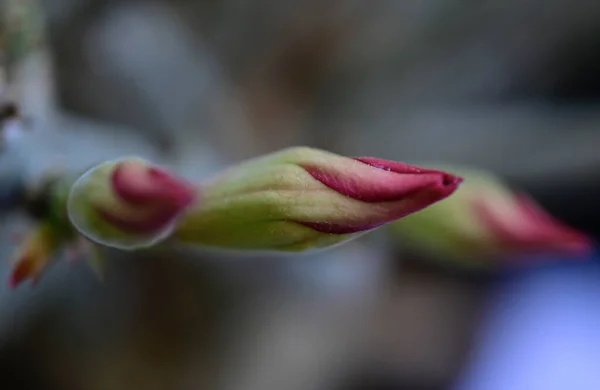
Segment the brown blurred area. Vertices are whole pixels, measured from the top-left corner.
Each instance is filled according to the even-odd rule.
[[[347,155],[368,155],[410,162],[435,161],[470,164],[489,169],[528,190],[557,216],[591,233],[598,233],[597,174],[600,164],[600,85],[597,74],[600,67],[600,2],[592,0],[487,0],[481,1],[289,0],[41,0],[39,4],[45,23],[45,45],[30,49],[16,65],[8,86],[33,124],[22,149],[32,175],[57,163],[79,170],[95,162],[129,153],[141,154],[199,180],[232,162],[292,145],[311,145]],[[0,387],[13,390],[154,390],[220,389],[227,390],[448,390],[469,361],[494,278],[489,275],[452,272],[395,248],[376,232],[349,244],[320,254],[289,258],[261,258],[170,253],[152,257],[111,253],[107,280],[102,284],[82,265],[58,265],[41,285],[12,292],[3,284],[0,299]],[[11,214],[1,232],[2,255],[8,258],[12,248],[9,237],[21,220]]]

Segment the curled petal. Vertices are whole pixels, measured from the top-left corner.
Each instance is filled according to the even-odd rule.
[[[328,166],[320,167],[305,167],[310,174],[324,184],[342,194],[364,202],[371,203],[393,201],[412,195],[417,191],[430,191],[441,199],[452,193],[463,180],[458,177],[444,172],[424,169],[406,164],[397,162],[371,158],[356,158],[355,160],[364,163],[366,167],[356,166],[351,169],[335,170]],[[428,206],[425,201],[423,207]]]
[[[153,245],[169,236],[172,232],[178,220],[192,204],[198,200],[198,190],[191,184],[179,177],[138,158],[127,158],[121,160],[103,163],[89,170],[76,181],[70,191],[67,207],[70,220],[80,233],[95,242],[112,247],[129,250]]]

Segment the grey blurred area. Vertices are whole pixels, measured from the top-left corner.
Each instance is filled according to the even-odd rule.
[[[374,1],[358,0],[292,1],[284,0],[41,0],[47,44],[28,53],[12,73],[8,92],[18,100],[31,125],[23,137],[0,152],[5,181],[34,178],[48,169],[82,170],[99,161],[125,155],[141,155],[197,181],[209,176],[227,164],[291,145],[312,145],[347,155],[368,155],[411,162],[445,162],[471,164],[492,170],[530,192],[558,217],[597,236],[598,232],[600,117],[600,2],[592,0]],[[236,257],[173,253],[133,257],[111,252],[107,280],[101,284],[83,264],[58,264],[38,287],[10,291],[3,282],[0,295],[0,377],[7,389],[116,390],[122,389],[307,390],[448,390],[468,363],[493,284],[486,278],[436,271],[399,256],[377,232],[353,243],[316,255],[276,258]],[[0,276],[5,279],[12,250],[11,235],[32,223],[17,213],[7,213],[0,237],[3,257],[7,259]]]

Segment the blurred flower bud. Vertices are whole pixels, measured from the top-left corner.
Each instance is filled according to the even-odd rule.
[[[49,268],[58,261],[63,253],[67,255],[67,259],[71,262],[85,259],[89,266],[94,270],[98,277],[102,279],[104,275],[105,259],[97,246],[82,236],[73,236],[72,230],[64,230],[50,220],[45,220],[32,228],[23,242],[20,246],[14,259],[9,278],[9,286],[14,289],[30,279],[35,286]]]
[[[490,174],[477,170],[455,169],[466,179],[465,183],[452,197],[429,208],[390,225],[390,233],[408,246],[435,256],[467,259],[477,257],[509,256],[536,253],[587,253],[591,248],[590,239],[584,234],[555,219],[528,197],[522,194],[514,193],[500,180]]]
[[[287,251],[301,251],[326,247],[349,240],[362,233],[411,214],[447,197],[455,191],[462,179],[444,172],[424,169],[396,162],[370,158],[349,158],[307,147],[295,147],[254,159],[233,167],[203,186],[203,201],[191,209],[184,217],[174,233],[174,238],[183,243],[234,250]]]
[[[72,186],[67,203],[67,210],[71,222],[79,232],[94,242],[125,250],[131,250],[153,245],[170,235],[180,217],[197,199],[197,189],[184,180],[141,159],[135,158],[129,158],[121,160],[103,163],[91,169],[81,176]]]
[[[27,279],[37,282],[47,267],[51,264],[57,250],[62,242],[59,232],[53,228],[50,224],[43,223],[33,229],[25,239],[16,256],[14,262],[10,276],[9,282],[10,288],[15,288]]]

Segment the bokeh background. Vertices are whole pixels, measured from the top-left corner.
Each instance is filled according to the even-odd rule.
[[[303,0],[2,0],[5,96],[19,101],[28,127],[18,142],[7,142],[0,154],[0,163],[32,177],[55,165],[78,171],[103,160],[129,154],[143,155],[197,181],[205,178],[229,164],[291,145],[311,145],[345,155],[368,155],[409,162],[442,162],[466,164],[491,170],[534,197],[555,216],[595,237],[600,233],[600,2],[593,0]],[[0,388],[13,390],[185,390],[190,389],[239,390],[598,390],[600,383],[600,269],[596,259],[546,258],[508,270],[474,273],[433,265],[404,250],[379,231],[323,253],[291,257],[237,257],[180,253],[151,257],[111,253],[107,280],[101,284],[83,263],[57,265],[36,288],[24,287],[12,292],[3,281],[0,290]],[[5,280],[13,247],[11,236],[28,223],[17,211],[2,214],[0,252],[5,259],[0,275]]]

